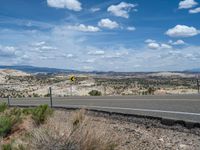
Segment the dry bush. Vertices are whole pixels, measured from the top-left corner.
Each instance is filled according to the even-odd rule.
[[[116,146],[116,142],[115,138],[111,135],[109,135],[104,126],[95,125],[90,118],[85,115],[85,111],[84,110],[80,110],[80,111],[70,114],[67,118],[65,112],[56,112],[53,117],[48,120],[47,123],[32,131],[30,136],[29,141],[27,144],[31,149],[50,150],[105,150],[113,150]]]
[[[80,109],[82,110],[76,111],[73,113],[71,119],[73,120],[69,120],[72,122],[73,127],[76,127],[80,125],[85,119],[85,115],[86,111],[84,109]]]

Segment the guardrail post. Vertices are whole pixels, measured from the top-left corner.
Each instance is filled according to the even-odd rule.
[[[10,97],[9,95],[7,101],[8,99],[8,107],[10,107]]]
[[[53,88],[49,87],[49,91],[50,93],[49,92],[50,96],[50,101],[51,109],[53,107],[52,98],[52,89]]]

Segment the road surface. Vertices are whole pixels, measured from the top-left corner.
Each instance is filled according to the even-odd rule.
[[[90,109],[103,110],[128,114],[135,114],[151,116],[167,118],[182,120],[186,121],[199,122],[200,124],[200,95],[170,95],[168,96],[113,96],[91,97],[84,97],[78,96],[61,98],[53,97],[53,106],[71,107],[90,108]],[[31,105],[50,104],[49,98],[23,98],[21,99],[11,99],[10,102],[11,105]],[[7,101],[7,99],[1,99],[1,101]]]

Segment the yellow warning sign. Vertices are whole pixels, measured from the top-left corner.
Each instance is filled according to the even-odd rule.
[[[70,76],[70,81],[74,82],[76,80],[75,76]]]

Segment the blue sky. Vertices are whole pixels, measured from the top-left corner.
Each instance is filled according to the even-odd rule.
[[[92,1],[84,0],[2,0],[0,2],[0,65],[29,65],[81,70],[118,71],[166,71],[183,70],[200,67],[200,0],[108,0],[94,0]]]

